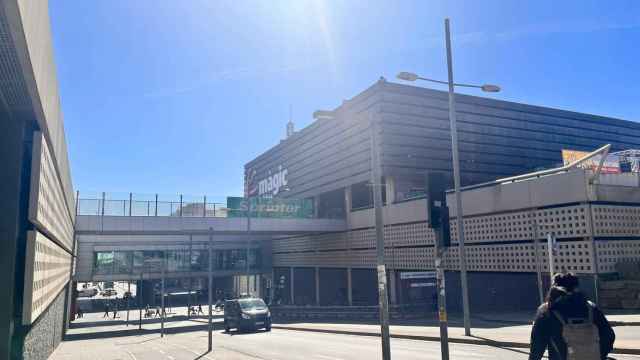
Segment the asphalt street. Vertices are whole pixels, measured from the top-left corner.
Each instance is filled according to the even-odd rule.
[[[168,335],[161,338],[155,326],[147,325],[147,331],[138,333],[135,326],[125,327],[121,324],[105,321],[103,326],[93,326],[96,322],[87,322],[81,327],[71,329],[67,338],[52,355],[51,360],[165,360],[226,359],[320,360],[381,359],[379,338],[351,335],[326,334],[275,329],[271,332],[243,333],[225,333],[217,328],[213,337],[213,352],[207,353],[207,334],[204,319],[167,322]],[[529,353],[523,349],[512,349],[473,345],[451,344],[451,359],[499,359],[512,360],[527,359]],[[392,359],[440,359],[440,346],[438,342],[392,339]],[[616,355],[615,359],[630,360],[640,360],[638,356]]]

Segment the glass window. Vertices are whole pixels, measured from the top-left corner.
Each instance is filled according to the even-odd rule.
[[[158,273],[162,271],[164,251],[143,251],[144,261],[143,272]]]
[[[111,274],[113,270],[114,260],[114,252],[95,252],[94,263],[94,274]]]
[[[262,299],[239,299],[238,302],[242,310],[260,310],[268,308]]]
[[[118,251],[114,253],[114,268],[113,272],[116,274],[128,274],[132,273],[133,267],[132,265],[133,261],[133,253],[130,251]]]

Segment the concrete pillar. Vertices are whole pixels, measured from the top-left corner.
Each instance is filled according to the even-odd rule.
[[[313,196],[314,214],[314,218],[318,218],[319,216],[319,196],[315,196],[314,198]]]
[[[294,295],[294,267],[291,267],[290,270],[290,301],[293,306],[295,298]]]
[[[348,305],[351,306],[353,305],[352,296],[352,274],[350,266],[348,269],[347,267],[347,295]]]
[[[395,201],[395,178],[390,176],[385,176],[385,180],[386,202],[388,204],[393,204]]]
[[[315,300],[316,306],[319,306],[320,304],[320,276],[319,267],[316,267],[315,270]]]
[[[348,229],[349,228],[350,228],[351,213],[352,203],[352,195],[351,188],[352,187],[348,186],[344,188],[345,202],[345,217]]]
[[[393,305],[397,304],[397,297],[396,276],[396,271],[394,270],[389,270],[389,283],[390,299],[390,303]]]

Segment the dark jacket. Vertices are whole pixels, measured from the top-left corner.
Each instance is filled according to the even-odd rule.
[[[532,330],[529,360],[541,360],[546,349],[549,349],[549,360],[562,360],[566,359],[567,351],[567,347],[562,337],[562,324],[555,317],[551,311],[556,310],[565,320],[568,318],[588,318],[588,310],[587,306],[593,306],[593,320],[599,331],[601,359],[606,359],[608,354],[613,348],[613,344],[615,339],[615,335],[613,330],[602,312],[593,304],[589,305],[584,295],[579,292],[573,292],[562,295],[556,299],[541,305],[538,309]],[[555,349],[554,344],[558,348],[559,354]]]

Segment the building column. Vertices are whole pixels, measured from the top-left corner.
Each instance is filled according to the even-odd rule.
[[[353,305],[352,290],[352,274],[350,266],[348,269],[347,267],[347,295],[348,305],[351,306]]]
[[[395,201],[395,178],[390,176],[385,176],[385,182],[386,200],[386,204],[393,204]]]
[[[351,186],[348,186],[344,188],[345,201],[345,218],[347,225],[348,228],[351,228],[350,223],[351,218],[352,198]]]
[[[316,306],[319,306],[320,304],[320,276],[319,267],[315,267],[315,300]]]
[[[396,277],[396,271],[394,270],[389,270],[389,283],[390,299],[390,303],[393,305],[397,304],[397,298]]]
[[[295,299],[294,294],[294,267],[291,267],[290,270],[290,299],[291,305],[292,305],[296,304],[294,302]]]
[[[319,218],[319,196],[314,196],[313,198],[314,210],[313,208],[314,214],[314,218]]]

